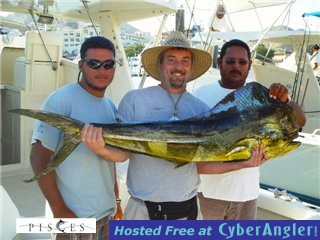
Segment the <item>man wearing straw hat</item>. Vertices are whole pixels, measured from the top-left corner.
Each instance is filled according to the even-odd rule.
[[[187,83],[197,78],[206,72],[211,65],[212,59],[208,52],[190,47],[188,39],[180,32],[173,32],[166,38],[161,46],[153,47],[145,50],[141,55],[142,62],[146,72],[153,78],[159,81],[159,85],[130,91],[124,96],[119,105],[117,118],[123,122],[143,122],[172,121],[196,116],[208,110],[207,105],[186,91]],[[165,160],[144,155],[130,153],[127,180],[127,186],[130,197],[124,213],[124,219],[131,220],[148,220],[183,219],[187,220],[202,219],[198,206],[197,192],[200,181],[196,163],[190,163],[177,168],[175,164]],[[264,149],[260,147],[253,150],[251,158],[246,162],[254,165],[264,157]],[[101,152],[96,143],[91,139],[89,144],[93,145],[96,152]],[[101,132],[97,141],[103,142]],[[91,130],[96,131],[93,126]]]
[[[161,46],[146,49],[142,54],[142,62],[146,71],[150,76],[159,81],[159,85],[130,91],[124,96],[119,105],[117,118],[123,122],[146,122],[169,121],[189,118],[200,114],[208,110],[208,106],[185,90],[186,84],[204,74],[211,67],[212,58],[208,52],[190,47],[188,39],[180,32],[174,32],[166,38]],[[200,183],[196,163],[190,163],[177,168],[175,164],[164,160],[140,154],[130,153],[127,180],[127,186],[130,197],[124,213],[124,220],[162,220],[181,219],[188,220],[203,219],[199,210],[198,212],[197,195],[198,187]],[[252,156],[248,162],[254,164],[264,156],[263,148],[253,149]],[[91,139],[91,145],[98,146]],[[100,142],[103,142],[101,134],[100,135]]]
[[[206,72],[212,64],[212,56],[207,52],[199,49],[191,48],[188,39],[180,32],[173,32],[166,38],[161,46],[154,47],[147,49],[141,54],[142,62],[146,72],[153,78],[159,81],[159,85],[141,89],[133,90],[127,93],[122,100],[119,105],[118,111],[119,119],[125,122],[145,122],[166,121],[184,119],[198,115],[208,110],[206,105],[186,91],[187,82],[194,80]],[[191,163],[178,168],[175,164],[168,161],[140,154],[129,154],[129,162],[127,180],[127,184],[130,197],[124,215],[124,219],[150,220],[181,219],[189,220],[196,219],[202,219],[197,203],[197,191],[200,181],[197,171],[196,163]],[[260,155],[255,154],[255,158],[261,158],[262,150]]]
[[[209,109],[203,102],[196,98],[186,91],[186,86],[187,82],[194,80],[206,72],[212,64],[212,60],[211,56],[208,52],[190,47],[190,43],[182,32],[177,31],[170,34],[161,45],[147,49],[141,54],[141,60],[146,72],[153,78],[159,81],[159,85],[135,90],[128,92],[119,104],[118,112],[120,120],[127,122],[146,122],[165,121],[189,118],[201,114]],[[124,215],[124,219],[197,219],[199,211],[197,205],[197,189],[200,181],[195,163],[191,163],[181,167],[177,168],[175,164],[164,160],[140,154],[130,154],[127,178],[127,184],[130,197]]]

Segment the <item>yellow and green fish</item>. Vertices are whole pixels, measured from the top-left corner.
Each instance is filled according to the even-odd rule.
[[[253,82],[229,94],[209,111],[199,116],[184,120],[166,122],[102,124],[93,124],[103,127],[103,137],[106,144],[135,153],[139,153],[172,161],[180,165],[192,162],[217,161],[230,161],[249,159],[252,146],[262,143],[269,159],[275,158],[291,151],[299,146],[299,142],[293,140],[298,137],[298,125],[296,112],[288,105],[280,102],[269,97],[268,89],[260,84]],[[42,172],[26,182],[33,181],[46,174],[60,164],[81,142],[80,133],[85,123],[68,117],[44,111],[27,109],[12,109],[11,112],[30,117],[40,120],[60,129],[64,134],[64,144],[51,163]]]

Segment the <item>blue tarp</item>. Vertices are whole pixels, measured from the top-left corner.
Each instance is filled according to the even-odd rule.
[[[316,12],[305,13],[301,16],[303,17],[310,16],[320,17],[320,11],[318,11]]]

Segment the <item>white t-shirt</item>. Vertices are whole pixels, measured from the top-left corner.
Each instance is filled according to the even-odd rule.
[[[201,184],[199,189],[203,194],[207,198],[217,199],[221,200],[230,201],[235,201],[242,202],[252,200],[257,198],[259,194],[259,178],[260,176],[259,167],[253,167],[251,168],[245,168],[221,174],[201,174]],[[228,94],[234,90],[222,88],[216,79],[212,84],[205,85],[200,87],[194,91],[194,95],[207,104],[211,108],[213,107]]]
[[[319,64],[318,65],[317,69],[313,70],[314,74],[316,77],[320,77],[320,51],[317,51],[316,53],[315,51],[311,57],[310,63],[311,63],[312,68],[313,68],[315,63]]]

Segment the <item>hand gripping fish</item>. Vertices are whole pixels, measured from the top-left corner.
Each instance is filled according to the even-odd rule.
[[[253,82],[229,94],[214,107],[207,112],[198,116],[184,120],[164,122],[117,124],[93,124],[103,128],[103,137],[106,144],[135,153],[139,153],[175,162],[178,166],[192,162],[211,161],[227,161],[244,160],[250,157],[252,147],[262,143],[269,159],[275,158],[291,151],[299,146],[300,142],[293,141],[298,137],[298,123],[296,113],[292,107],[269,97],[268,89],[260,84]],[[84,123],[71,118],[49,112],[27,109],[12,109],[11,112],[30,117],[40,120],[57,128],[64,132],[64,144],[51,162],[44,170],[27,182],[33,181],[46,174],[64,161],[67,157],[81,142],[80,136]]]

